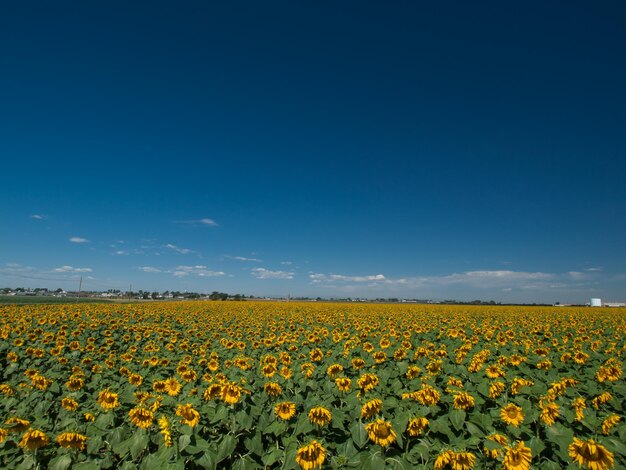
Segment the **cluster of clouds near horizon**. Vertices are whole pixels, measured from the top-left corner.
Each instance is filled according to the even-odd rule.
[[[202,292],[222,290],[258,295],[299,295],[329,297],[342,297],[346,296],[370,298],[391,297],[471,300],[475,298],[502,301],[546,301],[548,295],[552,301],[567,294],[579,301],[601,294],[604,285],[624,282],[626,276],[619,273],[606,274],[600,266],[591,266],[565,272],[519,271],[508,269],[485,269],[426,275],[393,276],[386,273],[366,274],[344,274],[320,271],[315,263],[287,261],[279,259],[273,262],[264,261],[255,253],[244,255],[219,254],[211,259],[199,247],[185,248],[177,244],[150,239],[142,240],[136,245],[121,240],[96,242],[77,235],[66,238],[69,244],[82,245],[84,249],[80,256],[83,261],[93,258],[93,264],[76,265],[62,262],[51,266],[37,266],[22,264],[13,259],[0,268],[0,277],[7,286],[72,288],[71,284],[82,279],[86,290],[124,289],[127,283],[132,282],[136,290],[192,290]],[[220,227],[213,219],[207,218],[173,223],[199,227]],[[110,268],[116,260],[132,258],[111,273]],[[38,214],[30,216],[31,220],[50,221],[49,217]],[[109,258],[103,265],[101,256],[94,256],[94,252],[105,252]],[[192,260],[204,260],[200,264]]]

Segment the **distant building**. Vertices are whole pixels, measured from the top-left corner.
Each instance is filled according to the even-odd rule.
[[[626,307],[626,303],[624,302],[605,302],[603,305],[603,306],[608,307]]]

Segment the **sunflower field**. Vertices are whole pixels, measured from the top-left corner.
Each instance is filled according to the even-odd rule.
[[[58,470],[207,468],[240,469],[392,468],[401,469],[593,469],[626,468],[626,386],[622,367],[626,349],[626,313],[624,309],[251,302],[157,302],[153,303],[0,306],[0,467],[8,469],[48,468]]]

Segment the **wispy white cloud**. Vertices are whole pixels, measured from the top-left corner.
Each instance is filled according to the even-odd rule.
[[[283,265],[291,265],[294,263],[291,261],[281,261],[280,264]]]
[[[327,282],[333,282],[337,281],[342,282],[357,282],[359,283],[364,282],[381,281],[385,281],[386,277],[382,274],[371,275],[361,276],[350,276],[334,274],[329,274],[313,273],[308,276],[314,283]]]
[[[182,265],[178,266],[172,270],[168,271],[176,277],[183,277],[193,275],[200,277],[216,277],[223,276],[226,274],[221,271],[215,271],[207,269],[207,267],[202,265],[188,266]]]
[[[309,277],[312,284],[351,283],[369,283],[367,287],[392,286],[400,286],[410,288],[437,288],[457,285],[475,288],[504,288],[508,287],[525,288],[544,287],[548,288],[556,286],[554,282],[559,278],[555,274],[539,272],[531,272],[500,270],[482,270],[480,271],[470,271],[441,276],[429,276],[389,278],[382,274],[359,276],[349,276],[337,274],[309,273]]]
[[[53,269],[54,272],[61,273],[82,273],[91,272],[94,271],[90,268],[80,268],[74,267],[67,265],[65,265],[60,267]]]
[[[251,274],[258,279],[264,279],[262,280],[273,279],[280,279],[284,280],[293,279],[295,272],[279,271],[274,271],[263,268],[255,268],[251,270]]]
[[[165,245],[165,248],[167,248],[176,252],[180,254],[186,254],[193,253],[193,250],[186,248],[182,248],[172,244],[169,243]]]
[[[48,216],[43,214],[33,214],[29,216],[29,218],[39,220],[43,220],[48,219]]]
[[[194,226],[199,226],[216,227],[220,225],[214,220],[210,218],[199,218],[201,219],[196,219],[181,221],[177,221],[176,223],[189,225]]]
[[[586,268],[585,271],[591,272],[602,271],[602,268],[600,267],[588,267],[590,268]]]
[[[148,266],[143,266],[138,269],[140,270],[147,273],[158,273],[163,272],[159,269],[154,267]]]
[[[245,262],[262,262],[262,260],[255,258],[251,258],[240,256],[236,256],[224,255],[224,258]]]
[[[69,239],[70,242],[79,244],[88,243],[90,242],[90,240],[80,237],[74,236]]]

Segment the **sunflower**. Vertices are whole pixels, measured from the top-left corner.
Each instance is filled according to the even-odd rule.
[[[568,452],[570,457],[574,462],[578,463],[580,468],[584,465],[588,466],[591,470],[605,470],[614,467],[614,455],[603,446],[598,444],[592,439],[584,441],[575,437],[573,441],[568,447]]]
[[[608,417],[602,422],[602,432],[603,434],[608,435],[611,431],[614,426],[621,420],[621,417],[617,415],[612,415]]]
[[[345,377],[335,378],[335,383],[340,392],[347,392],[350,390],[352,382],[351,379]]]
[[[559,414],[559,406],[555,403],[549,403],[541,408],[541,419],[544,424],[551,426],[555,423],[556,418],[558,418]]]
[[[5,441],[6,438],[8,434],[8,432],[6,429],[0,428],[0,444]]]
[[[200,414],[195,410],[191,404],[187,404],[185,405],[178,405],[176,412],[176,415],[182,418],[181,423],[189,426],[193,428],[199,423],[200,419]]]
[[[158,421],[159,428],[164,440],[165,447],[170,447],[173,445],[170,428],[169,423],[165,415],[162,415]]]
[[[581,421],[584,417],[584,411],[586,408],[585,400],[584,399],[579,397],[579,398],[574,399],[572,403],[572,408],[574,409],[577,421]]]
[[[210,384],[203,394],[203,398],[207,401],[209,401],[216,398],[221,397],[222,390],[222,386],[219,384]]]
[[[325,449],[320,443],[314,440],[310,443],[298,449],[296,456],[296,462],[303,470],[312,470],[321,467],[325,459]]]
[[[99,393],[97,401],[100,406],[104,409],[108,411],[113,409],[119,406],[119,398],[117,393],[112,392],[107,388]]]
[[[241,397],[242,389],[237,383],[231,382],[233,383],[226,383],[221,386],[221,399],[226,403],[232,405],[238,403]]]
[[[332,378],[335,378],[337,375],[343,371],[343,366],[335,363],[335,364],[330,365],[327,369],[327,375]]]
[[[412,419],[408,422],[407,429],[408,434],[413,437],[421,435],[425,430],[429,423],[429,419],[422,417],[418,417]]]
[[[78,402],[70,397],[66,397],[61,400],[61,405],[65,410],[69,411],[73,411],[77,410],[78,406]]]
[[[357,381],[359,388],[364,392],[370,391],[379,384],[379,379],[377,375],[373,374],[366,373],[361,376]]]
[[[373,399],[363,404],[361,412],[361,417],[364,419],[369,419],[378,414],[379,414],[382,409],[383,404],[382,400],[378,399]]]
[[[57,437],[57,443],[62,447],[70,449],[75,449],[81,451],[85,449],[85,444],[87,440],[87,437],[81,434],[69,432],[64,432]]]
[[[365,425],[365,429],[367,430],[369,438],[376,444],[385,447],[391,444],[396,441],[396,434],[392,427],[390,422],[384,421],[383,419],[379,419],[374,422]]]
[[[31,378],[32,384],[34,387],[40,390],[45,391],[52,384],[52,380],[50,380],[43,376],[38,374],[37,374]]]
[[[281,376],[285,379],[287,380],[291,378],[293,374],[292,370],[287,366],[282,366],[279,371]]]
[[[73,391],[77,391],[83,388],[84,384],[84,380],[80,377],[78,377],[74,375],[72,375],[66,383],[65,385],[68,390]]]
[[[23,432],[30,428],[30,421],[19,418],[13,417],[6,420],[5,424],[9,426],[7,430],[9,433],[13,433],[18,434]]]
[[[180,392],[182,387],[180,383],[176,378],[172,377],[170,377],[164,381],[165,383],[165,389],[169,396],[177,396]]]
[[[361,358],[353,358],[351,362],[352,366],[355,370],[359,370],[365,366],[365,361]]]
[[[530,448],[525,446],[524,441],[518,441],[515,447],[506,447],[506,453],[503,460],[503,470],[529,470],[532,456]]]
[[[519,406],[510,403],[501,409],[500,414],[501,419],[506,423],[512,425],[516,427],[520,425],[524,420],[524,416],[522,410]]]
[[[282,388],[278,383],[274,382],[268,382],[264,384],[264,389],[265,393],[271,397],[275,398],[279,396],[282,392]]]
[[[503,393],[506,387],[504,383],[500,381],[495,381],[490,384],[489,389],[489,394],[490,398],[495,400],[497,398]]]
[[[311,409],[308,414],[308,417],[312,424],[320,426],[324,426],[329,424],[332,419],[332,415],[330,411],[323,407],[319,406]]]
[[[499,377],[503,377],[506,375],[505,374],[501,367],[500,367],[496,365],[490,365],[486,368],[485,372],[488,378],[493,379],[495,379]]]
[[[454,395],[453,405],[455,409],[467,410],[474,407],[475,403],[475,399],[469,393],[465,392],[461,392]]]
[[[508,444],[508,439],[506,436],[496,433],[493,434],[486,437],[490,441],[495,442],[501,446],[504,446]],[[491,449],[485,446],[484,451],[490,458],[496,459],[502,455],[503,451],[502,449]]]
[[[129,414],[132,423],[138,427],[143,428],[147,428],[151,426],[154,418],[154,415],[152,411],[141,407],[137,407],[130,410]]]
[[[415,378],[421,373],[421,369],[417,366],[413,365],[409,366],[405,375],[407,379],[411,380]]]
[[[31,429],[26,432],[19,443],[19,446],[28,450],[35,450],[39,448],[47,445],[50,441],[46,434],[39,430]]]
[[[445,450],[439,454],[435,460],[434,465],[434,470],[443,470],[447,466],[452,464],[454,456],[454,452],[450,450]]]
[[[130,374],[129,374],[127,378],[130,384],[134,386],[138,386],[142,384],[143,380],[143,378],[140,374],[132,373]]]
[[[471,452],[462,451],[464,452],[454,452],[452,460],[452,466],[453,470],[469,470],[473,468],[475,464],[476,458]]]
[[[167,386],[166,382],[162,380],[158,380],[158,381],[153,382],[153,390],[157,393],[166,393],[167,391]]]
[[[295,414],[296,408],[295,403],[291,402],[280,402],[275,405],[274,409],[276,416],[283,420],[287,421],[292,418]]]
[[[440,393],[433,387],[429,385],[424,385],[421,390],[415,392],[415,399],[425,406],[430,406],[435,405],[439,402],[440,398]]]

